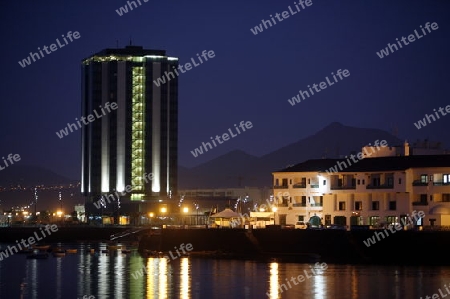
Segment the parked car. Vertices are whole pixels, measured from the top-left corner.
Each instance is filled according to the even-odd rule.
[[[302,221],[297,221],[295,225],[295,229],[306,229],[307,227],[307,225]]]

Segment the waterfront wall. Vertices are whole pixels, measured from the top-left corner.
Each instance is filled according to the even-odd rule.
[[[278,229],[258,229],[250,232],[242,229],[164,229],[156,231],[154,235],[147,234],[142,237],[139,248],[141,251],[148,250],[167,252],[182,244],[192,243],[194,253],[205,251],[216,251],[237,256],[246,256],[250,258],[287,258],[315,257],[319,260],[329,263],[351,263],[397,265],[450,265],[450,261],[447,257],[450,246],[450,231],[399,231],[392,235],[382,239],[368,248],[364,242],[373,236],[376,230],[357,230],[353,231],[337,230],[300,230]]]

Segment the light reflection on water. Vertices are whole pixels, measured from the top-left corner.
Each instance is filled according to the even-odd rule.
[[[279,298],[278,288],[279,286],[278,267],[278,263],[274,262],[273,262],[271,263],[270,264],[270,290],[269,294],[270,298]]]
[[[62,260],[59,258],[57,258],[56,261],[56,276],[55,278],[56,282],[56,286],[55,290],[56,294],[55,298],[61,298],[62,294],[61,295],[62,285]],[[37,262],[36,259],[35,261]]]
[[[130,254],[123,254],[119,249],[107,254],[97,252],[106,248],[106,244],[72,244],[68,247],[78,246],[78,253],[59,258],[51,256],[46,260],[27,259],[23,254],[15,254],[0,262],[0,298],[20,298],[20,283],[27,282],[23,298],[80,298],[93,295],[96,299],[105,298],[179,298],[183,299],[224,298],[303,298],[323,299],[330,298],[356,299],[361,298],[418,298],[432,295],[450,281],[450,267],[406,267],[384,266],[329,265],[327,270],[311,273],[312,264],[246,261],[240,260],[221,260],[181,257],[174,260],[167,258],[144,258],[134,251]],[[295,284],[290,280],[304,274],[306,279]],[[88,252],[92,245],[98,250],[94,255]]]
[[[167,298],[167,293],[168,275],[167,271],[168,273],[166,258],[160,258],[158,263],[159,269],[159,273],[158,277],[159,281],[159,289],[158,287],[159,294],[158,298],[162,299]],[[147,298],[149,298],[148,295]],[[149,295],[151,294],[146,294]]]
[[[326,277],[325,273],[321,273],[317,275],[316,274],[313,278],[314,282],[314,291],[315,291],[314,295],[314,299],[325,299],[326,297],[326,293],[325,286],[327,285],[326,280],[327,277]]]
[[[189,296],[191,289],[189,275],[190,270],[189,267],[190,267],[188,258],[184,257],[185,258],[181,258],[181,272],[180,270],[181,276],[181,281],[180,285],[181,285],[179,298],[184,299],[188,299],[191,297]]]

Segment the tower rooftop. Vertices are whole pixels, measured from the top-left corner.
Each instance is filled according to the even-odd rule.
[[[123,56],[132,56],[136,57],[151,56],[162,56],[162,57],[166,56],[166,50],[150,49],[145,49],[141,46],[127,46],[124,48],[107,48],[100,51],[90,56],[83,59],[83,61],[94,57]]]

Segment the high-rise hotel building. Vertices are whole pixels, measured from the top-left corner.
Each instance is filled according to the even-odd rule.
[[[167,56],[165,50],[151,50],[138,46],[127,46],[121,49],[105,49],[82,60],[82,115],[86,116],[102,109],[106,103],[117,103],[117,108],[82,127],[82,167],[81,188],[82,194],[92,201],[97,200],[104,195],[122,191],[123,197],[135,201],[154,199],[165,199],[177,193],[178,87],[178,77],[158,86],[152,82],[178,66],[178,58]]]

